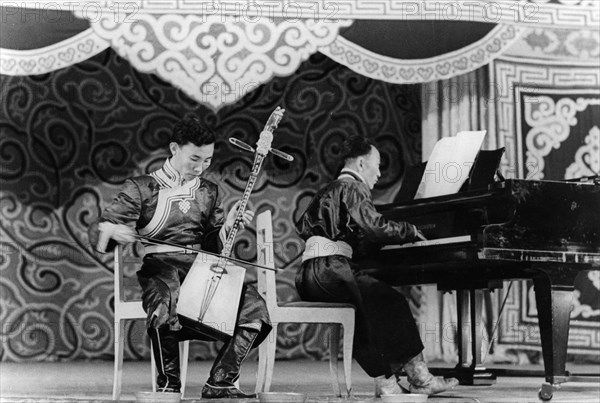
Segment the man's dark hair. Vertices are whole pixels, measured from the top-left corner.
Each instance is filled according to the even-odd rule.
[[[188,113],[180,121],[176,123],[171,134],[170,141],[178,144],[182,146],[186,144],[191,143],[199,147],[211,144],[215,142],[216,136],[214,132],[205,126],[195,114]]]
[[[371,151],[371,146],[375,147],[375,143],[370,139],[366,137],[358,135],[354,135],[349,137],[343,142],[341,155],[344,162],[351,159],[366,155]]]

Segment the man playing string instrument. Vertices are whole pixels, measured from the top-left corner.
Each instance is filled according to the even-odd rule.
[[[343,154],[344,166],[338,178],[327,185],[317,193],[296,225],[299,234],[307,242],[302,265],[296,277],[296,285],[302,299],[311,301],[352,303],[356,308],[356,329],[353,355],[362,368],[375,380],[378,394],[390,394],[403,393],[398,380],[402,369],[407,373],[410,391],[414,393],[435,394],[452,388],[459,382],[453,378],[447,380],[430,375],[422,355],[423,345],[416,325],[405,297],[390,286],[360,271],[366,263],[363,259],[377,252],[382,245],[404,243],[417,240],[422,236],[415,226],[409,223],[388,221],[377,212],[373,204],[370,193],[379,177],[380,155],[372,142],[365,138],[356,136],[345,140]]]
[[[89,242],[98,250],[104,249],[103,242],[108,240],[107,249],[114,248],[116,242],[123,244],[133,242],[136,234],[163,241],[219,253],[236,219],[239,202],[225,216],[218,185],[198,176],[210,165],[214,151],[215,134],[204,126],[196,116],[189,115],[174,125],[169,145],[172,156],[156,171],[127,180],[123,188],[94,224],[89,227]],[[167,392],[179,392],[181,385],[178,341],[201,337],[180,324],[175,310],[181,284],[197,255],[175,246],[163,245],[146,245],[142,267],[137,274],[142,290],[143,307],[147,314],[146,324],[158,370],[157,390]],[[233,385],[238,378],[241,364],[251,348],[260,345],[272,328],[265,303],[254,287],[244,284],[237,324],[232,337],[220,350],[202,392],[202,398],[232,398],[255,397],[243,393]],[[253,211],[245,211],[240,225],[251,223],[254,215]]]

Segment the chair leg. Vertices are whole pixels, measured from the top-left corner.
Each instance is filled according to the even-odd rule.
[[[329,344],[329,354],[330,352],[329,362],[330,374],[331,382],[335,396],[341,397],[338,376],[338,358],[339,348],[340,324],[332,324],[331,328]]]
[[[272,381],[276,353],[277,337],[277,324],[273,323],[272,326],[273,328],[271,333],[267,339],[266,346],[266,350],[267,352],[266,357],[265,376],[265,380],[263,390],[265,392],[269,392]]]
[[[150,347],[151,367],[152,392],[156,392],[157,386],[157,371],[155,358],[153,352],[152,342],[150,339]]]
[[[115,331],[114,338],[114,372],[113,385],[112,400],[120,400],[121,390],[122,385],[123,365],[124,336],[124,320],[117,320],[114,327]]]
[[[345,381],[347,396],[350,396],[352,392],[352,380],[351,373],[352,367],[353,347],[354,325],[353,320],[351,323],[345,322],[343,330],[343,357],[344,371]]]
[[[268,340],[259,345],[258,349],[259,353],[258,354],[258,364],[257,368],[256,381],[255,393],[263,392],[263,390],[266,374],[267,358],[268,350],[267,343],[268,345]]]
[[[187,371],[188,367],[189,347],[189,339],[179,343],[180,353],[180,368],[181,390],[181,398],[185,397],[184,396],[186,383]]]
[[[180,352],[180,365],[181,393],[181,397],[183,398],[185,390],[186,379],[187,375],[188,364],[189,350],[189,339],[184,341],[180,342],[179,346]],[[151,367],[152,387],[152,391],[156,393],[157,385],[157,381],[156,364],[154,355],[152,352],[152,342],[150,339],[150,347]]]

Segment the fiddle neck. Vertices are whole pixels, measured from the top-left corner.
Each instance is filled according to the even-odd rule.
[[[233,249],[234,241],[241,224],[243,221],[244,212],[246,211],[247,204],[258,176],[261,166],[265,156],[257,152],[251,173],[242,197],[234,223],[228,234],[226,241],[222,249],[221,256],[226,257],[230,257]]]
[[[243,220],[249,198],[257,178],[264,159],[271,149],[271,144],[273,137],[273,131],[277,126],[283,115],[284,111],[281,107],[277,107],[271,114],[259,137],[252,170],[240,203],[234,223],[228,235],[221,252],[221,256],[227,258],[231,255],[236,235]],[[226,259],[222,258],[219,261],[219,266],[224,267],[226,263]]]

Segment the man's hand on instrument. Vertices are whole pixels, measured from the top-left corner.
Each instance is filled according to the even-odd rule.
[[[231,230],[235,222],[241,202],[239,201],[233,205],[228,214],[224,225],[227,231]],[[242,220],[239,224],[239,229],[243,229],[247,225],[251,223],[254,217],[254,212],[249,210],[245,210],[243,215]]]
[[[135,231],[131,228],[123,224],[116,224],[108,222],[103,222],[99,224],[100,229],[102,232],[107,231],[110,238],[121,244],[130,243],[136,241],[135,235]]]
[[[131,243],[135,241],[135,231],[131,228],[123,224],[116,224],[109,222],[102,222],[98,225],[99,231],[99,237],[96,248],[99,252],[104,253],[109,240],[112,239],[121,244]]]

